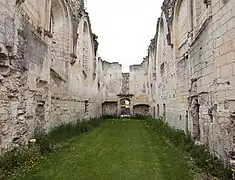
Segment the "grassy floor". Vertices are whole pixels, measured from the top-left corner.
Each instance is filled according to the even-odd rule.
[[[193,176],[182,152],[172,147],[162,139],[152,135],[151,129],[146,121],[136,120],[108,120],[100,127],[87,134],[84,134],[74,140],[69,146],[64,148],[57,152],[52,153],[42,157],[40,161],[30,166],[23,166],[11,177],[8,179],[37,180],[119,180],[154,180],[191,180]]]

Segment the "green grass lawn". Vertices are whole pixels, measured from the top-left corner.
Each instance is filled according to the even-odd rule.
[[[101,127],[95,129],[91,132],[84,134],[72,141],[70,145],[61,149],[61,150],[42,157],[38,162],[33,165],[19,168],[13,176],[8,179],[37,180],[192,180],[193,177],[186,159],[181,151],[173,147],[162,138],[152,135],[152,131],[147,122],[139,120],[108,120],[103,123]]]

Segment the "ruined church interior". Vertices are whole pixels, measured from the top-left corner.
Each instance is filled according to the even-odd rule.
[[[53,179],[76,179],[95,180],[101,179],[186,180],[224,180],[235,179],[235,0],[161,0],[161,8],[155,10],[161,12],[155,23],[155,33],[148,46],[146,56],[129,66],[129,72],[124,72],[122,64],[115,59],[104,60],[99,53],[99,43],[103,42],[92,29],[92,24],[84,0],[0,0],[0,179],[38,179],[42,180]],[[192,151],[204,147],[203,152],[210,158],[200,166],[197,160],[190,160],[189,153],[183,156],[184,151],[175,147],[172,137],[177,138],[177,133],[184,137],[178,141],[183,143],[187,137],[193,145]],[[62,139],[62,132],[66,131],[68,137],[78,129],[78,124],[84,135],[79,136],[77,145],[71,140],[66,140],[66,145],[55,144],[55,140],[49,140],[58,131],[55,139]],[[49,144],[53,141],[53,145],[47,145],[44,149],[48,155],[40,154],[42,138],[37,138],[40,133],[45,135]],[[161,134],[163,138],[155,140],[152,136],[163,128],[169,128],[163,133],[172,132],[171,136]],[[56,170],[52,168],[53,164],[66,163],[64,158],[78,157]],[[24,163],[15,163],[23,153],[32,154]],[[168,159],[162,162],[161,152],[169,153]],[[25,171],[21,170],[34,158],[36,165],[28,165]],[[162,143],[163,148],[155,151],[151,148],[159,146],[157,142]],[[103,156],[95,163],[88,159]],[[90,132],[91,126],[98,122],[99,126]],[[78,153],[70,152],[70,148],[75,148]],[[49,160],[55,153],[58,159]],[[131,152],[129,157],[124,155],[129,151],[128,146]],[[171,162],[174,155],[179,157]],[[77,125],[77,129],[73,130],[73,126]],[[98,144],[103,144],[103,150]],[[176,168],[187,167],[182,170]],[[66,155],[60,151],[66,151]],[[158,166],[153,165],[157,161]],[[109,147],[114,149],[109,151]]]

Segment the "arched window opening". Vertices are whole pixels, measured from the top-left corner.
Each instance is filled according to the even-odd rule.
[[[176,59],[178,61],[179,61],[183,58],[185,54],[188,50],[189,46],[188,47],[189,34],[191,31],[191,27],[190,22],[191,14],[189,14],[189,4],[188,0],[179,0],[177,4],[175,8],[176,8],[175,10],[174,29],[173,34]]]
[[[194,22],[193,22],[194,24],[195,34],[197,34],[200,28],[208,16],[208,7],[206,2],[199,0],[194,0],[193,9]]]
[[[83,34],[84,36],[88,35],[88,27],[87,22],[84,22],[83,29]]]
[[[178,29],[177,34],[179,42],[179,46],[181,46],[187,39],[188,32],[189,28],[188,23],[188,15],[187,17],[188,11],[188,5],[187,0],[182,0],[180,4],[179,5],[179,9],[177,19],[177,27]]]
[[[86,71],[88,68],[88,64],[89,54],[88,39],[88,25],[86,21],[85,21],[83,25],[83,67]]]
[[[51,67],[62,77],[66,77],[67,68],[66,65],[65,61],[68,60],[69,62],[70,52],[70,47],[72,39],[70,37],[70,24],[68,19],[66,16],[66,8],[62,6],[59,2],[59,0],[52,0],[51,3],[51,9],[49,27],[52,34],[52,38],[51,53],[52,62]]]

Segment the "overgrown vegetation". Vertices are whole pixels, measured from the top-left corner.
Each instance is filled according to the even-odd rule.
[[[194,142],[190,136],[185,134],[183,131],[180,131],[172,128],[167,125],[167,124],[160,120],[153,120],[149,118],[148,122],[151,127],[153,134],[165,140],[169,140],[169,142],[179,149],[181,149],[189,154],[193,159],[196,165],[208,174],[212,175],[211,176],[219,178],[221,180],[227,180],[232,179],[232,173],[230,169],[225,167],[224,166],[223,162],[216,157],[210,154],[206,146],[196,146]]]
[[[63,180],[67,179],[76,180],[97,180],[102,179],[121,180],[140,179],[147,180],[151,179],[164,180],[192,180],[193,172],[189,170],[191,168],[180,149],[173,148],[163,141],[157,138],[153,138],[150,128],[146,120],[126,119],[110,119],[105,121],[101,127],[95,129],[90,133],[77,137],[67,146],[45,156],[33,166],[23,166],[17,169],[14,174],[8,177],[8,180],[30,180],[34,179],[41,180]]]
[[[121,118],[105,117],[111,119],[100,128],[85,137],[81,143],[77,137],[81,134],[91,131],[93,128],[98,127],[103,119],[94,119],[88,122],[78,122],[74,124],[64,124],[51,130],[48,134],[38,132],[35,136],[36,142],[30,144],[26,151],[13,151],[5,154],[0,160],[0,179],[4,179],[6,176],[16,172],[23,176],[28,172],[27,178],[36,173],[40,173],[34,176],[40,179],[42,173],[44,177],[49,177],[49,172],[56,171],[51,174],[58,174],[60,170],[56,170],[58,162],[57,157],[63,158],[60,161],[61,165],[64,163],[63,167],[67,167],[67,170],[61,167],[60,171],[68,171],[72,167],[75,172],[85,171],[79,175],[86,180],[88,171],[96,158],[93,170],[97,167],[95,175],[99,174],[99,177],[107,176],[111,176],[111,171],[116,173],[120,172],[122,173],[131,167],[132,172],[131,176],[139,175],[138,167],[144,165],[145,169],[141,168],[146,174],[140,173],[142,177],[151,176],[148,169],[154,167],[155,162],[159,162],[159,169],[152,169],[159,172],[162,179],[170,179],[174,177],[182,178],[186,180],[191,173],[191,167],[193,171],[200,169],[200,173],[208,174],[221,180],[227,180],[232,179],[232,173],[229,168],[225,168],[222,162],[217,158],[211,155],[205,146],[196,146],[192,138],[181,131],[171,128],[167,124],[160,120],[154,120],[149,117],[138,116],[138,117]],[[194,165],[185,169],[181,169],[182,166],[186,166],[188,159],[183,159],[190,156]],[[151,166],[145,157],[154,157],[151,162]],[[107,167],[112,167],[109,174],[101,174],[107,171]],[[138,156],[144,152],[145,158]],[[144,123],[147,129],[142,131]],[[124,161],[127,167],[122,169]],[[61,179],[66,175],[60,173]],[[138,165],[134,162],[139,158]],[[147,164],[151,167],[146,169]],[[46,169],[51,166],[50,171]],[[53,163],[47,166],[48,162]],[[100,152],[105,153],[100,156]],[[123,174],[124,177],[130,177]],[[101,161],[101,164],[96,164]],[[92,174],[89,175],[94,178]],[[150,137],[153,137],[152,141]],[[90,146],[95,148],[89,148]],[[106,162],[104,159],[108,159]],[[198,168],[194,169],[194,166]]]
[[[37,141],[34,143],[29,143],[29,146],[27,148],[19,150],[15,150],[10,152],[5,153],[4,155],[0,157],[0,179],[3,179],[8,175],[14,172],[15,169],[21,166],[25,166],[28,164],[32,164],[39,160],[40,159],[42,155],[46,155],[47,153],[55,151],[66,145],[76,137],[84,133],[92,130],[93,128],[98,127],[103,119],[92,119],[89,121],[77,121],[77,123],[74,123],[62,124],[58,126],[51,130],[48,134],[40,132],[35,134],[35,135],[34,139]]]

